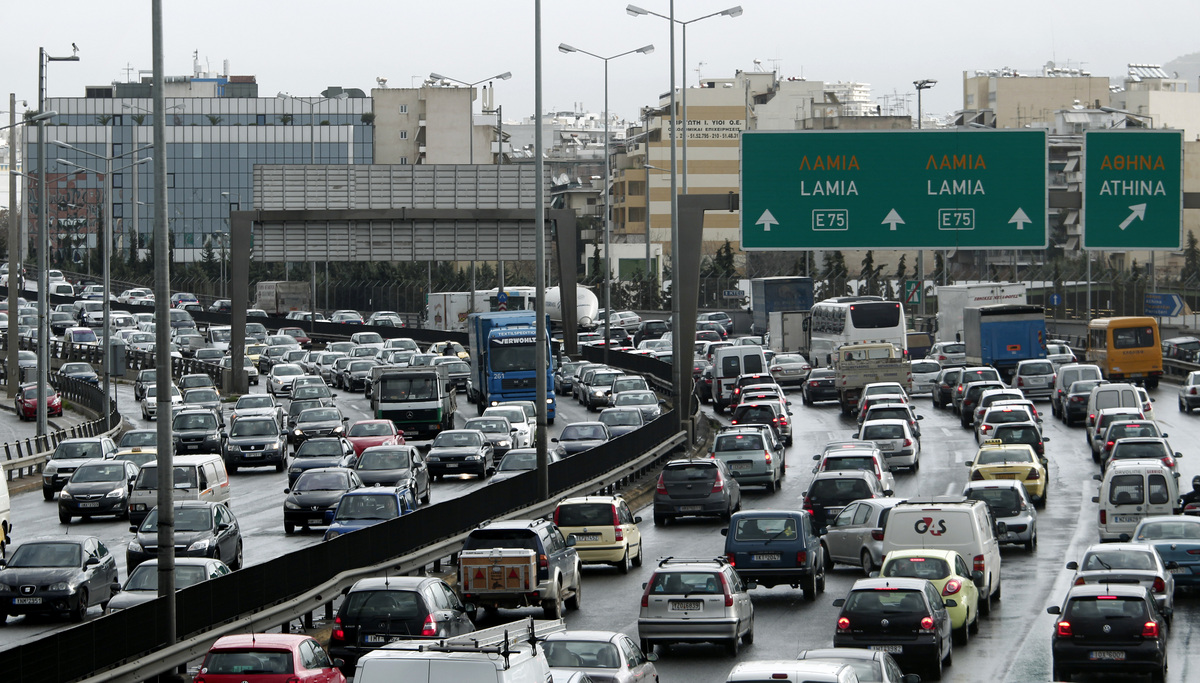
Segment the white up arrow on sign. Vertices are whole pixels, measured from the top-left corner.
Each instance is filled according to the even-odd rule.
[[[1033,223],[1032,221],[1023,210],[1022,208],[1018,208],[1008,223],[1017,223],[1017,230],[1023,230],[1025,224]]]
[[[1133,212],[1118,225],[1121,230],[1125,230],[1135,219],[1144,220],[1147,204],[1143,203],[1144,204],[1133,205],[1128,208]]]
[[[777,225],[779,224],[769,210],[764,210],[764,212],[756,222],[756,225],[762,225],[765,231],[770,231],[772,225]]]
[[[889,211],[889,213],[882,222],[882,224],[888,224],[891,231],[896,231],[896,224],[905,224],[905,221],[900,216],[894,208]]]

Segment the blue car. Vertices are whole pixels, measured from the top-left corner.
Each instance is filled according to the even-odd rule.
[[[326,522],[329,527],[324,536],[324,540],[328,541],[347,533],[408,514],[417,509],[418,503],[412,491],[406,487],[372,487],[350,491],[342,495],[335,509],[326,512]]]
[[[813,601],[817,592],[824,592],[826,563],[820,540],[813,527],[810,513],[803,511],[757,509],[736,513],[731,517],[729,527],[720,532],[726,537],[725,555],[743,581],[751,581],[768,588],[780,585],[802,588],[806,600]]]

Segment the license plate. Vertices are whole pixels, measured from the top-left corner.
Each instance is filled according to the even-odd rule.
[[[762,554],[753,554],[751,558],[755,561],[778,561],[782,558],[780,553],[764,553]]]
[[[1169,570],[1171,574],[1190,574],[1191,572],[1190,568],[1186,567],[1177,567]]]
[[[460,464],[456,463],[447,463],[446,466],[448,468],[458,468]]]
[[[1009,480],[1016,479],[1017,475],[1014,473],[998,473],[994,475],[994,479],[1002,479]]]
[[[80,508],[99,508],[99,502],[82,502],[78,504]]]
[[[244,456],[248,458],[258,458],[262,457],[263,453],[261,452],[244,452]]]
[[[1046,378],[1042,377],[1029,377],[1028,381],[1030,385],[1040,385],[1044,386],[1046,383]]]
[[[13,604],[18,605],[33,605],[42,603],[42,597],[17,597],[13,599]]]
[[[679,509],[680,512],[693,512],[700,511],[703,507],[699,505],[686,505],[684,506],[680,506]]]
[[[903,645],[870,645],[867,649],[874,651],[884,652],[890,654],[897,655],[903,653]]]
[[[700,601],[670,601],[670,611],[701,611],[703,603]]]
[[[1123,523],[1135,524],[1140,521],[1141,517],[1136,515],[1115,515],[1114,518],[1114,523],[1120,524]]]
[[[571,534],[579,541],[593,542],[601,540],[599,534]]]
[[[738,471],[749,470],[752,468],[752,463],[730,463],[730,469],[734,471]]]
[[[1089,654],[1089,659],[1094,660],[1102,660],[1123,661],[1126,657],[1126,653],[1123,651],[1091,651]]]

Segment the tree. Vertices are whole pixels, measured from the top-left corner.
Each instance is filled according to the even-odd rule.
[[[1200,240],[1197,239],[1193,231],[1189,230],[1184,251],[1184,263],[1181,273],[1181,279],[1185,282],[1193,280],[1200,279]]]
[[[213,237],[210,235],[205,238],[203,248],[201,259],[202,269],[206,276],[210,278],[218,275],[219,271],[217,258],[213,244]]]
[[[222,116],[210,114],[205,115],[211,126],[212,125],[215,126],[219,124],[223,120]]]
[[[861,267],[859,277],[865,284],[866,290],[865,294],[869,295],[879,295],[879,290],[878,283],[875,278],[877,270],[874,260],[874,255],[872,250],[867,250],[861,262]],[[864,294],[860,289],[859,294]]]
[[[136,125],[142,125],[146,117],[146,114],[135,114],[130,117]]]
[[[293,115],[289,114],[283,114],[278,117],[281,124],[286,126],[291,124],[293,120]]]
[[[946,264],[941,251],[936,251],[934,255],[935,257],[935,269],[930,279],[934,281],[935,283],[941,280],[943,272],[945,272]]]

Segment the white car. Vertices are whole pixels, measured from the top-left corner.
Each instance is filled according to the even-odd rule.
[[[157,417],[157,385],[152,384],[147,386],[145,394],[141,400],[141,410],[143,419],[148,420],[155,420]],[[183,406],[183,399],[182,394],[176,386],[171,385],[171,403],[172,411]]]
[[[306,375],[304,370],[300,365],[292,363],[279,363],[270,368],[267,381],[267,390],[270,395],[287,397],[291,395],[292,384],[296,378]]]
[[[912,382],[912,394],[931,394],[933,390],[937,376],[941,370],[941,366],[938,361],[927,358],[911,362]]]
[[[532,445],[532,431],[526,419],[525,411],[519,406],[507,405],[502,405],[487,407],[482,416],[498,416],[507,418],[516,430],[513,448],[526,448]]]

